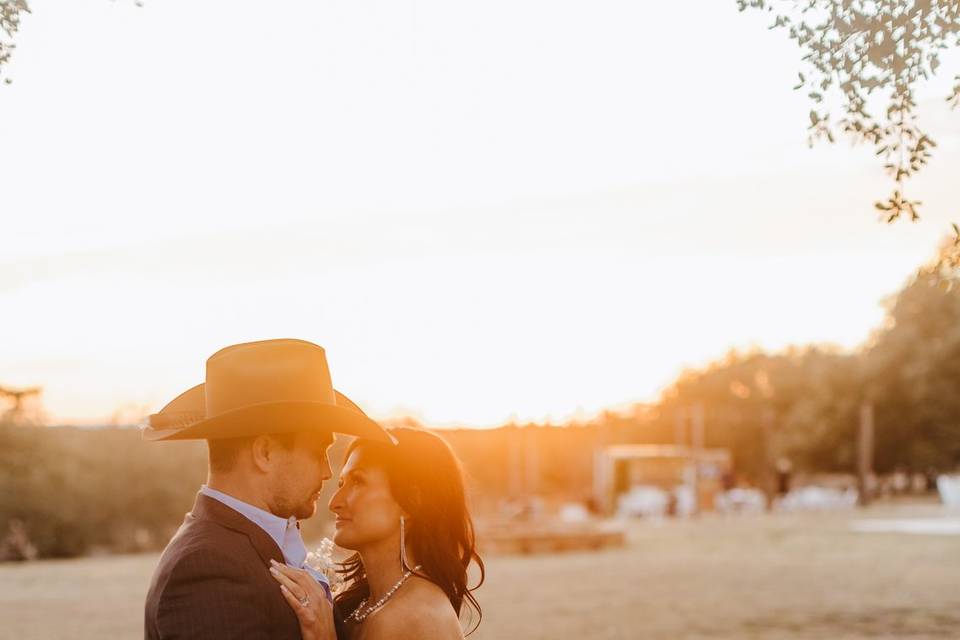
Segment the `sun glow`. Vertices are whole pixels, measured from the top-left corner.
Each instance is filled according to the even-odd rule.
[[[805,98],[789,92],[794,49],[723,3],[703,3],[690,36],[705,48],[678,51],[668,71],[643,65],[672,42],[660,29],[637,29],[647,21],[668,25],[684,18],[681,5],[600,2],[587,9],[538,1],[453,7],[442,2],[275,3],[269,16],[234,11],[230,3],[163,2],[144,7],[85,0],[40,7],[22,23],[10,87],[2,87],[2,216],[0,384],[45,386],[44,404],[53,423],[124,422],[156,408],[202,378],[204,358],[229,343],[276,337],[301,337],[327,347],[335,384],[379,418],[409,413],[433,425],[493,426],[508,420],[559,420],[655,397],[685,366],[701,364],[735,346],[777,348],[818,340],[855,348],[881,320],[880,299],[895,290],[933,248],[949,217],[947,186],[957,161],[957,137],[943,136],[936,161],[917,185],[927,204],[924,225],[888,227],[873,223],[869,199],[887,187],[866,151],[804,148]],[[701,53],[717,37],[711,24],[728,31],[708,60]]]

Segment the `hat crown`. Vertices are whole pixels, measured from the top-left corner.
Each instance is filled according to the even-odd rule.
[[[237,344],[220,350],[207,360],[205,394],[206,416],[210,418],[245,406],[275,402],[314,402],[335,405],[336,397],[323,347],[309,342],[293,339],[279,339]]]
[[[143,438],[149,440],[222,439],[304,431],[334,432],[386,442],[395,442],[393,438],[348,398],[333,388],[324,349],[312,343],[294,339],[280,339],[239,344],[221,349],[207,360],[206,381],[183,392],[157,413],[149,416],[143,427]]]

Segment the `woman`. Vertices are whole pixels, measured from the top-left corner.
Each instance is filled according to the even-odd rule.
[[[469,564],[475,561],[481,574],[477,588],[484,579],[484,564],[476,551],[473,525],[467,507],[463,476],[458,459],[444,440],[431,432],[403,427],[389,431],[397,441],[396,445],[356,439],[348,448],[338,487],[328,506],[336,515],[334,541],[340,547],[357,552],[343,563],[346,588],[335,597],[335,606],[344,617],[347,635],[351,640],[414,639],[458,640],[464,638],[459,618],[464,602],[480,616],[480,608],[466,583]],[[273,573],[300,622],[304,640],[331,640],[337,637],[333,630],[333,611],[321,586],[305,572],[277,564]]]

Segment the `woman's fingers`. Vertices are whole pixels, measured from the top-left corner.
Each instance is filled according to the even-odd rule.
[[[296,569],[287,565],[271,560],[271,573],[277,581],[286,586],[295,596],[301,600],[305,598],[329,601],[330,597],[327,586],[320,583],[305,570]]]
[[[315,581],[306,571],[300,569],[296,569],[285,564],[280,563],[274,560],[271,560],[271,566],[291,580],[302,587],[306,588]]]
[[[300,585],[288,576],[281,566],[277,564],[273,564],[270,568],[270,573],[280,584],[294,595],[298,601],[303,600],[307,595],[306,590]]]
[[[300,599],[295,596],[286,585],[282,584],[281,583],[280,587],[282,594],[288,603],[294,610],[294,611],[298,611],[304,607]]]
[[[296,570],[285,571],[280,567],[271,567],[271,573],[280,584],[281,593],[298,618],[304,640],[336,640],[336,633],[334,624],[332,603],[327,599],[325,591],[322,586],[305,573],[310,582],[304,583],[305,590],[291,577],[291,572]]]

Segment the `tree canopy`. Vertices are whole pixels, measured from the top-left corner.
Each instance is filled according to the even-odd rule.
[[[21,14],[30,12],[27,0],[0,0],[0,78],[3,73],[3,68],[9,61],[15,47],[13,37],[19,28]],[[5,77],[4,81],[9,84],[11,79]]]
[[[825,138],[833,143],[836,132],[842,132],[854,141],[873,145],[895,185],[891,196],[874,204],[888,223],[903,217],[916,221],[919,217],[919,201],[908,199],[903,183],[928,163],[937,144],[921,127],[916,111],[915,93],[918,83],[933,76],[941,65],[940,52],[960,42],[960,0],[736,0],[740,10],[755,9],[769,12],[774,18],[771,29],[786,29],[802,51],[802,69],[795,89],[806,91],[812,103],[808,128],[810,143]],[[828,93],[838,91],[842,104],[842,117],[831,120]],[[954,107],[960,105],[960,74],[946,99]],[[870,100],[875,92],[884,97],[882,101]]]
[[[727,447],[734,452],[739,472],[760,479],[774,456],[788,456],[808,471],[854,471],[858,414],[861,403],[870,401],[875,407],[876,439],[876,471],[886,474],[900,467],[919,472],[955,470],[960,464],[960,352],[960,288],[945,286],[938,267],[953,243],[947,242],[933,261],[919,269],[909,283],[886,303],[886,319],[860,350],[849,352],[822,346],[801,346],[774,355],[760,351],[733,353],[699,371],[686,372],[665,394],[660,406],[665,417],[683,407],[699,404],[706,410],[707,445]]]

